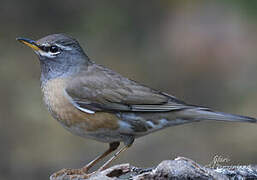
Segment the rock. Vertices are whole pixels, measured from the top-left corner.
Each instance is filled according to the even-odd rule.
[[[153,168],[142,168],[134,167],[128,164],[124,164],[116,165],[105,170],[100,172],[95,172],[91,174],[87,175],[83,174],[72,174],[66,173],[55,175],[51,175],[50,180],[100,180],[122,180],[126,179],[139,180],[164,180],[168,179],[183,180],[190,180],[194,179],[201,180],[212,180],[216,179],[220,180],[249,179],[257,179],[257,166],[227,166],[215,168],[209,168],[202,166],[191,160],[183,157],[179,157],[174,160],[165,160],[160,163],[157,167]]]

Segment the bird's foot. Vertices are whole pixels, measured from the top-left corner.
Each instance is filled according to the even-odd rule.
[[[83,178],[85,179],[90,177],[91,175],[92,174],[87,174],[84,170],[83,168],[79,169],[62,169],[59,171],[51,175],[50,179],[52,180],[59,179],[61,176],[63,180],[64,177],[69,177],[69,179],[78,178],[78,177]]]

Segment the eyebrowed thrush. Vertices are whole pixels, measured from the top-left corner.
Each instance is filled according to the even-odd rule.
[[[188,104],[167,93],[152,89],[129,79],[105,67],[96,64],[90,60],[76,40],[64,34],[52,34],[36,41],[24,38],[17,38],[17,40],[32,48],[39,58],[41,69],[41,84],[44,101],[51,114],[56,120],[62,124],[65,129],[76,135],[97,140],[102,142],[109,143],[109,149],[79,170],[82,173],[87,173],[90,168],[103,158],[118,148],[121,141],[125,145],[101,167],[98,171],[105,169],[118,155],[132,145],[134,139],[162,129],[171,126],[206,120],[245,122],[256,123],[256,119],[249,117],[229,114],[215,111],[211,109]],[[78,171],[66,170],[72,173]]]

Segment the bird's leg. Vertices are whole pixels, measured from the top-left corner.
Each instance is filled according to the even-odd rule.
[[[120,143],[121,142],[114,142],[109,144],[109,149],[102,154],[100,155],[90,162],[85,166],[82,169],[83,172],[86,173],[88,172],[91,167],[92,167],[98,162],[109,154],[114,151],[119,147]]]
[[[83,168],[79,169],[63,169],[53,174],[52,177],[56,177],[60,176],[64,174],[71,175],[86,175],[86,177],[90,177],[90,174],[87,174],[88,170],[92,167],[103,158],[112,152],[117,149],[120,144],[119,142],[114,142],[109,144],[109,149],[106,151],[101,155],[97,157],[85,166]]]
[[[108,169],[108,167],[112,161],[116,159],[121,153],[125,151],[132,145],[134,141],[134,137],[127,137],[129,138],[125,141],[124,142],[125,146],[123,147],[111,157],[108,161],[104,163],[105,164],[101,166],[97,171],[99,172],[106,169],[107,167]]]

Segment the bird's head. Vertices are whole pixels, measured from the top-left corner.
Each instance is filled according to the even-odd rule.
[[[78,41],[66,35],[62,34],[53,34],[42,38],[36,41],[30,39],[24,38],[17,38],[17,40],[28,46],[33,49],[34,52],[38,55],[40,62],[42,74],[43,78],[47,78],[47,79],[65,75],[77,72],[80,68],[89,64],[90,62],[87,56],[79,44]]]

